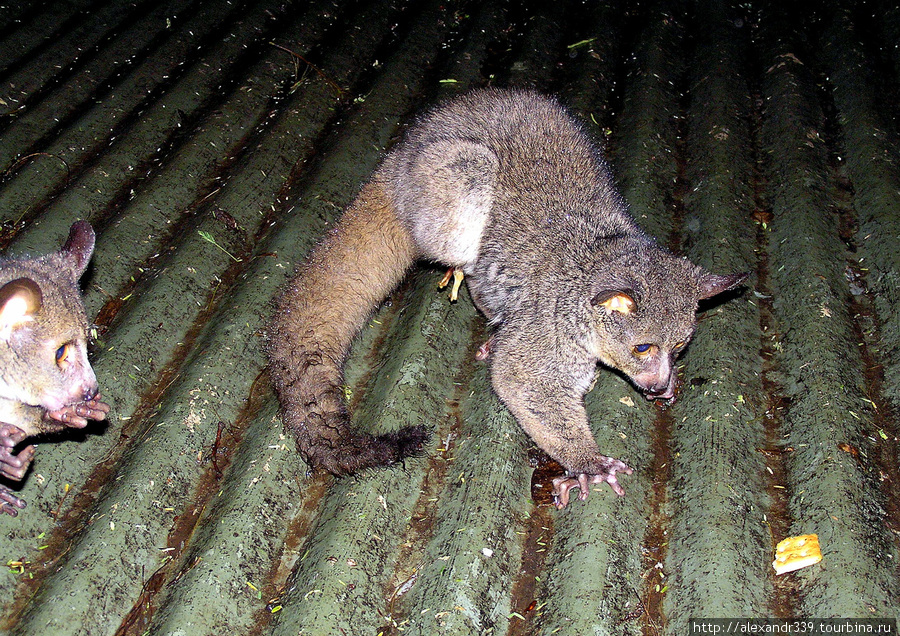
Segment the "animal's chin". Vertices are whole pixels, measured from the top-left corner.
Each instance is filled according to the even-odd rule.
[[[37,406],[39,406],[47,411],[57,411],[72,403],[70,399],[52,395],[47,396],[43,396],[43,398]]]

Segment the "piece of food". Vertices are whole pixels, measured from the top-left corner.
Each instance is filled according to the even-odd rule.
[[[458,299],[458,292],[464,279],[464,272],[458,268],[450,268],[439,283],[439,289],[443,289],[450,283],[451,277],[453,280],[453,285],[451,289],[450,298],[451,302],[456,302]]]
[[[819,562],[823,560],[817,534],[810,534],[783,539],[776,547],[776,556],[773,566],[778,575],[800,569]]]

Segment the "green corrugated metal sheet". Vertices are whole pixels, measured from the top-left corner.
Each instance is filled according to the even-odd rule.
[[[98,231],[97,252],[84,282],[87,311],[100,327],[93,361],[105,396],[114,408],[108,423],[43,444],[19,493],[30,505],[16,518],[0,517],[6,568],[0,577],[4,634],[685,634],[692,617],[895,617],[900,606],[897,422],[900,273],[900,171],[896,107],[900,93],[900,11],[890,3],[828,3],[800,16],[786,3],[481,2],[288,1],[82,2],[24,2],[0,9],[0,238],[10,254],[55,250],[73,220],[87,217]],[[435,431],[426,455],[397,467],[339,479],[309,473],[282,428],[263,367],[262,335],[277,288],[338,215],[416,110],[443,97],[485,84],[533,86],[560,95],[604,143],[636,219],[663,242],[715,271],[753,271],[745,293],[707,309],[682,364],[679,400],[667,409],[647,402],[620,377],[603,371],[586,403],[601,449],[637,468],[618,499],[605,488],[559,512],[548,505],[548,469],[490,390],[486,367],[473,358],[487,331],[465,292],[456,305],[435,287],[442,273],[426,266],[414,272],[372,319],[354,348],[347,375],[357,425],[378,431],[420,421]],[[825,559],[815,567],[776,578],[770,564],[779,538],[818,532]]]

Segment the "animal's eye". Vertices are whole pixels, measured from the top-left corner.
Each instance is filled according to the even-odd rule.
[[[686,343],[685,341],[680,341],[675,345],[674,349],[677,351],[682,349],[685,347]]]
[[[651,351],[652,345],[650,344],[638,344],[633,347],[634,353],[638,355],[645,355]]]
[[[55,355],[56,359],[56,363],[59,365],[63,364],[67,359],[70,353],[71,345],[69,344],[65,344],[58,348]]]

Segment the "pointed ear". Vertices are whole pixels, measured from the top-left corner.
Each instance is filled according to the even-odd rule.
[[[738,286],[749,276],[749,272],[727,275],[722,276],[704,272],[698,277],[699,300],[709,299],[721,293],[732,289]]]
[[[71,226],[69,235],[61,251],[61,253],[71,261],[76,280],[81,276],[86,268],[92,254],[95,242],[95,234],[91,226],[87,221],[82,220],[76,222]]]
[[[42,294],[40,288],[33,280],[26,278],[20,278],[8,282],[0,288],[0,339],[8,340],[12,330],[33,319],[42,306]]]
[[[592,299],[591,304],[596,307],[603,307],[608,315],[617,312],[626,315],[630,314],[637,308],[636,303],[633,297],[635,293],[630,290],[605,290],[600,292]]]

